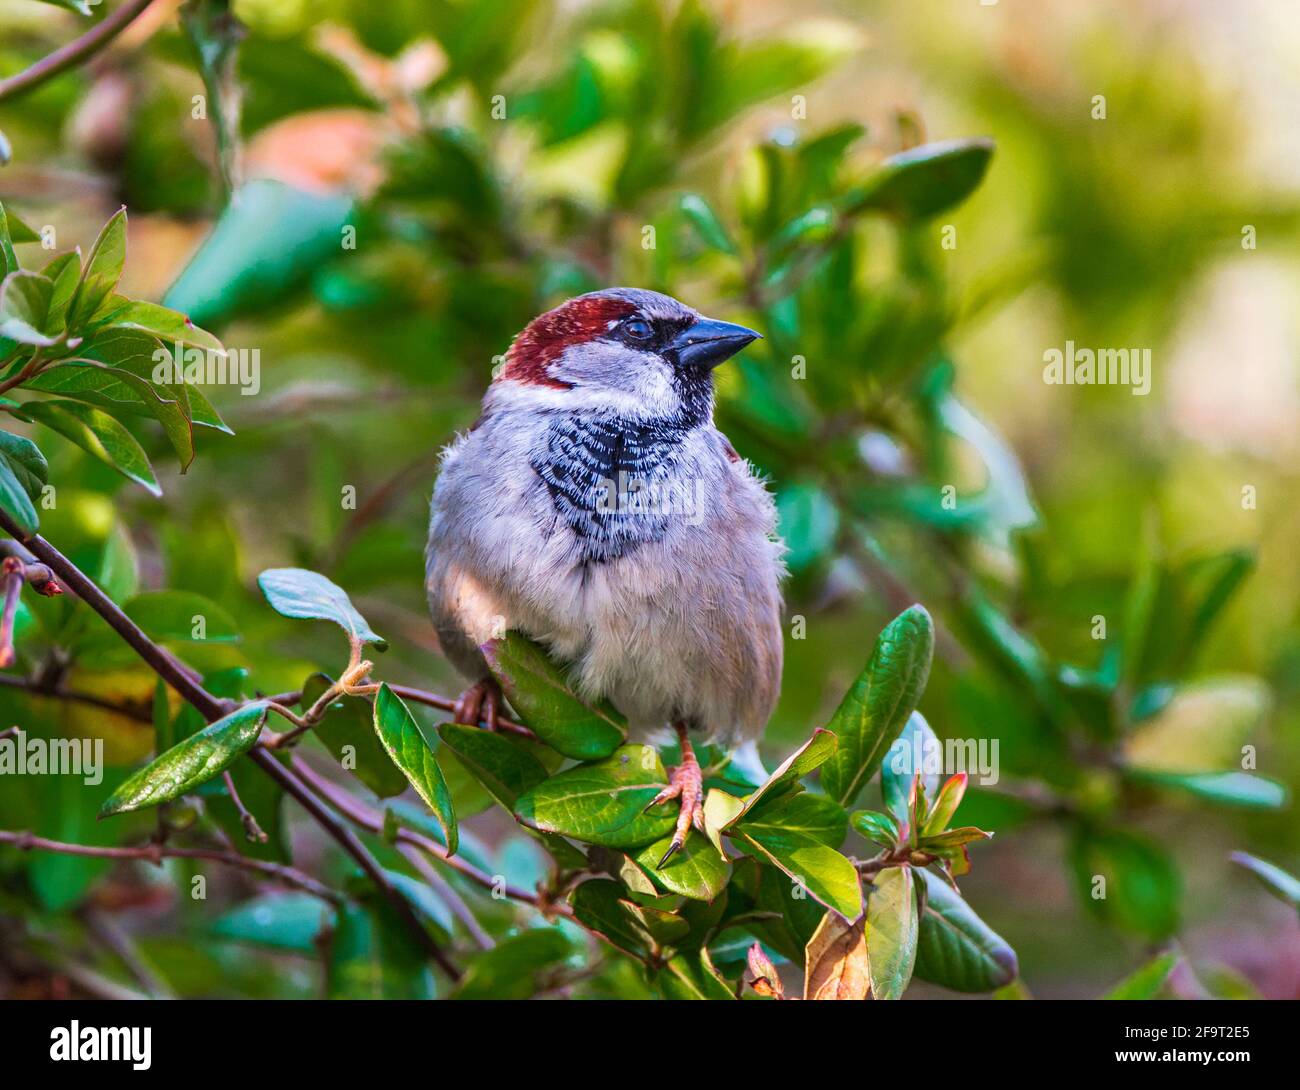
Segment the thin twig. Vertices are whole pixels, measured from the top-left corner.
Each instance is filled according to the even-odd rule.
[[[0,82],[0,101],[28,91],[81,62],[101,49],[147,9],[154,0],[130,0],[78,38],[54,51],[21,72]]]
[[[117,714],[143,724],[153,724],[150,710],[142,704],[119,702],[87,692],[47,686],[35,679],[0,673],[0,686],[20,689],[31,695],[44,698],[84,704]]]
[[[100,615],[143,660],[211,723],[221,718],[234,708],[231,703],[221,701],[206,690],[182,663],[151,640],[104,592],[57,549],[38,535],[28,538],[6,513],[0,510],[0,527],[27,547],[42,562],[48,565],[69,589]],[[391,884],[379,863],[348,827],[344,825],[286,768],[267,750],[255,747],[247,756],[297,801],[354,860],[385,897],[428,954],[452,980],[459,980],[460,971],[422,924],[407,898]]]
[[[57,841],[24,832],[0,830],[0,844],[8,843],[23,851],[33,850],[85,857],[146,861],[156,865],[164,858],[183,858],[209,861],[254,872],[316,896],[335,904],[343,903],[342,895],[302,872],[283,864],[251,858],[229,850],[199,848],[178,848],[156,843],[133,847],[115,847],[87,845]]]

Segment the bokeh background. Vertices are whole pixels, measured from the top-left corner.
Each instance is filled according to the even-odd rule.
[[[1130,783],[1118,768],[1139,729],[1166,767],[1231,768],[1251,743],[1261,775],[1300,787],[1300,327],[1300,15],[1287,0],[1196,1],[621,2],[249,0],[232,5],[245,30],[234,71],[207,88],[170,3],[160,1],[92,62],[0,107],[12,161],[0,170],[0,198],[32,226],[56,225],[59,250],[88,244],[119,204],[130,213],[126,290],[182,308],[233,347],[259,352],[261,390],[206,389],[235,434],[203,433],[197,460],[182,477],[159,434],[140,429],[165,491],[156,500],[78,449],[38,430],[60,496],[42,531],[90,570],[126,555],[139,587],[192,589],[222,605],[242,638],[176,648],[205,672],[246,668],[245,688],[278,693],[344,658],[335,633],[277,618],[255,590],[261,568],[294,563],[329,574],[391,643],[383,676],[453,695],[458,686],[426,619],[421,582],[424,526],[439,448],[473,420],[495,359],[532,315],[576,292],[617,282],[652,287],[766,332],[767,339],[719,376],[718,423],[772,481],[791,548],[788,608],[806,627],[788,641],[784,694],[762,750],[771,762],[825,722],[886,621],[913,599],[925,603],[944,630],[922,710],[940,736],[999,739],[1003,782],[963,803],[965,815],[999,834],[977,850],[963,893],[1019,953],[1024,985],[1038,998],[1098,995],[1172,937],[1188,958],[1172,985],[1183,994],[1300,995],[1300,930],[1295,913],[1227,859],[1241,849],[1296,870],[1300,839],[1292,808],[1246,808]],[[177,894],[181,879],[66,858],[40,862],[0,855],[0,914],[22,919],[27,953],[81,950],[86,913],[121,906],[149,961],[179,994],[316,994],[312,961],[221,939],[213,923],[244,895],[236,879],[200,910]],[[980,185],[954,183],[959,204],[874,206],[863,196],[889,156],[933,142],[980,137],[996,146]],[[124,770],[150,752],[151,733],[112,715],[0,691],[0,725],[107,737],[110,761]],[[146,826],[97,827],[75,787],[0,783],[0,824],[65,837],[129,838]],[[1045,385],[1042,353],[1069,340],[1081,346],[1150,348],[1152,392]],[[28,0],[0,0],[0,76],[16,72],[85,28],[82,16]],[[100,642],[70,667],[79,686],[118,699],[150,700],[153,679]],[[543,863],[499,811],[467,823],[514,880],[535,881]],[[38,602],[18,666],[33,670],[54,647],[65,604]],[[328,852],[287,807],[283,834],[299,860]],[[1100,870],[1137,895],[1100,907],[1079,886]],[[1234,588],[1204,631],[1196,619],[1210,587]],[[945,483],[957,486],[954,511],[938,502]]]

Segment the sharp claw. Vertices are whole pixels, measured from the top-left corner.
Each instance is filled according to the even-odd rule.
[[[684,846],[684,837],[673,836],[674,837],[669,847],[659,862],[657,869],[662,869],[672,856]]]
[[[680,786],[670,784],[670,785],[657,794],[647,805],[644,809],[643,813],[648,811],[656,806],[671,800],[680,796],[681,792]]]

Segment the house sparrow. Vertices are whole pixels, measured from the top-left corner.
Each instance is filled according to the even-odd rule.
[[[568,668],[576,689],[587,698],[606,698],[627,717],[631,739],[652,742],[671,726],[680,741],[681,760],[652,806],[678,797],[680,810],[674,836],[661,866],[681,847],[692,825],[703,829],[701,773],[690,738],[730,747],[759,737],[778,697],[782,663],[779,584],[784,572],[774,504],[767,489],[713,424],[713,369],[760,336],[745,327],[703,317],[675,299],[646,289],[612,288],[577,297],[537,317],[516,337],[485,397],[480,419],[446,450],[432,502],[425,580],[431,611],[445,654],[472,683],[456,703],[457,722],[493,725],[501,697],[479,646],[512,628],[536,640]]]

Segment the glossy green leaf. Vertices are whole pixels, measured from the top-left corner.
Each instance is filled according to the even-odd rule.
[[[899,842],[899,827],[891,816],[877,811],[863,810],[854,812],[851,816],[851,822],[856,831],[869,840],[884,846],[893,846]]]
[[[853,864],[838,851],[805,834],[772,827],[766,827],[749,832],[733,828],[733,842],[756,858],[778,867],[823,905],[836,911],[848,919],[856,919],[862,912],[861,891],[858,876]]]
[[[101,807],[100,816],[106,816],[152,807],[179,797],[218,775],[256,743],[267,713],[266,701],[255,701],[243,706],[185,739],[126,780]]]
[[[374,643],[381,651],[387,648],[387,642],[373,632],[342,589],[320,574],[301,568],[266,569],[258,576],[258,583],[271,606],[282,615],[293,618],[330,620],[342,627],[352,638],[364,643]]]
[[[995,147],[993,141],[983,138],[937,142],[918,146],[892,156],[883,162],[875,175],[848,197],[847,206],[851,212],[874,211],[885,212],[907,221],[927,219],[964,201],[981,183]]]
[[[867,942],[872,994],[876,1000],[900,999],[911,980],[917,953],[919,924],[917,914],[917,895],[911,866],[887,867],[874,877],[867,899]]]
[[[24,410],[30,417],[62,435],[129,479],[139,484],[155,496],[161,496],[162,492],[146,453],[127,428],[106,412],[91,405],[69,400],[29,401]]]
[[[445,834],[448,853],[454,855],[457,849],[458,827],[447,783],[435,755],[424,738],[406,704],[383,682],[376,696],[374,706],[374,722],[375,730],[389,756],[437,818]]]
[[[514,813],[521,823],[540,832],[557,834],[585,842],[614,847],[635,848],[655,842],[674,829],[678,806],[673,800],[646,811],[646,807],[667,784],[667,775],[654,748],[649,746],[626,745],[602,761],[581,765],[551,777],[516,799]]]
[[[822,783],[828,794],[842,805],[850,807],[902,731],[923,692],[929,671],[934,645],[933,621],[923,606],[914,605],[892,621],[881,633],[869,662],[849,690],[828,726],[838,737],[838,749],[822,770]]]
[[[848,816],[844,808],[824,796],[804,793],[786,797],[778,797],[747,813],[735,827],[739,831],[752,835],[785,833],[803,836],[831,847],[839,847],[847,836]]]
[[[657,884],[669,893],[680,895],[694,900],[711,901],[725,888],[730,868],[711,847],[706,838],[693,828],[688,834],[685,845],[661,868],[659,862],[667,851],[672,837],[666,836],[642,849],[634,857],[636,864]]]
[[[508,632],[506,636],[484,645],[483,651],[489,665],[513,707],[525,723],[533,729],[543,741],[563,755],[581,760],[591,760],[609,756],[623,743],[626,732],[625,720],[607,706],[589,704],[579,697],[562,670],[552,662],[541,647],[516,632]]]
[[[925,885],[925,906],[920,920],[915,969],[915,977],[959,992],[970,993],[991,992],[1008,984],[1017,977],[1019,969],[1015,951],[973,911],[965,900],[942,879],[926,871],[917,871]]]
[[[787,793],[801,790],[800,780],[832,758],[836,751],[837,739],[834,733],[818,728],[807,742],[782,762],[755,791],[745,797],[743,805],[735,814],[726,827],[736,826],[748,814],[766,801],[773,800]]]
[[[920,712],[913,712],[899,737],[890,747],[881,765],[881,793],[887,809],[902,824],[908,823],[908,801],[916,772],[922,773],[922,785],[928,796],[933,796],[939,788],[938,770],[942,767],[942,744]]]
[[[547,771],[540,761],[522,745],[494,732],[446,722],[437,729],[443,743],[461,762],[469,773],[507,810],[512,810],[518,797],[547,779]]]

